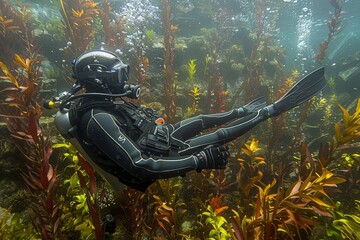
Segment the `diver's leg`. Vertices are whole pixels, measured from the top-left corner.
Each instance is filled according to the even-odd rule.
[[[171,126],[172,130],[170,136],[178,141],[184,141],[190,138],[196,136],[200,132],[205,129],[222,125],[233,120],[244,117],[249,115],[253,112],[266,106],[265,102],[264,97],[259,97],[242,107],[224,113],[220,113],[205,115],[200,115],[187,119],[181,121]]]
[[[254,112],[245,117],[238,119],[223,127],[218,129],[214,132],[195,137],[185,141],[187,148],[179,151],[180,155],[186,155],[191,153],[196,152],[205,147],[211,145],[222,145],[242,135],[254,127],[259,123],[269,118],[269,113],[267,109],[262,109]]]

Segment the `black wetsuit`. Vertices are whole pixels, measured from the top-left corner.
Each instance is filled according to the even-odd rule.
[[[249,113],[244,107],[223,113],[197,116],[179,122],[175,124],[162,125],[156,123],[157,116],[154,110],[147,108],[143,109],[125,101],[121,101],[117,104],[107,104],[103,100],[105,104],[89,103],[76,107],[80,110],[77,115],[79,127],[78,134],[86,147],[86,151],[91,153],[93,160],[102,168],[113,175],[118,177],[121,182],[136,189],[143,191],[157,179],[184,175],[188,171],[198,169],[195,154],[210,145],[218,146],[237,138],[268,117],[267,111],[262,109]],[[202,130],[218,126],[225,125],[210,133],[198,135]]]

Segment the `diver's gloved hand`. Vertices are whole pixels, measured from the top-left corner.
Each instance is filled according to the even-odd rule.
[[[224,145],[223,146],[217,147],[210,147],[206,148],[195,155],[197,159],[197,171],[201,171],[203,169],[223,169],[225,168],[227,163],[227,159],[230,155],[228,151],[228,147]]]
[[[266,106],[266,102],[264,96],[262,96],[258,98],[241,107],[238,109],[239,117],[242,117],[247,115],[252,112],[254,112],[265,107]]]

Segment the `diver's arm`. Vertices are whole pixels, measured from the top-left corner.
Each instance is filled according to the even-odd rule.
[[[167,157],[159,158],[147,157],[143,155],[137,146],[124,132],[118,125],[112,115],[106,112],[95,112],[92,110],[88,113],[90,116],[84,116],[87,120],[86,135],[98,149],[103,152],[116,164],[132,175],[140,179],[146,180],[172,177],[182,175],[191,170],[198,170],[208,168],[223,167],[221,161],[219,163],[212,159],[213,162],[208,161],[209,157],[204,159],[202,155],[192,155],[177,157]]]

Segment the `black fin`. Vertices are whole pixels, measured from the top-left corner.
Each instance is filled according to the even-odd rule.
[[[275,114],[270,115],[278,115],[291,109],[312,98],[315,94],[321,90],[326,86],[327,82],[325,78],[325,68],[321,67],[306,76],[295,84],[284,96],[279,99],[273,104],[275,108]]]
[[[265,107],[266,105],[265,97],[264,96],[260,96],[262,97],[259,97],[253,100],[244,106],[242,107],[248,112],[252,112],[256,111]]]

